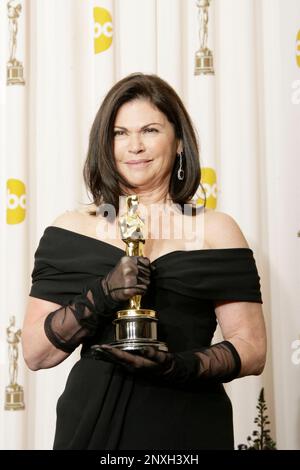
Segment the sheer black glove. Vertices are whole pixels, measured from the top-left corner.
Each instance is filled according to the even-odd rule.
[[[113,270],[109,272],[107,276],[102,281],[102,285],[106,295],[110,296],[113,301],[125,301],[135,295],[142,295],[145,293],[150,282],[151,267],[149,258],[141,256],[123,256],[119,262]]]
[[[238,376],[241,368],[241,363],[239,354],[231,342],[227,341],[223,341],[212,346],[195,351],[188,351],[180,353],[172,353],[160,351],[152,347],[143,348],[137,355],[106,345],[101,345],[100,353],[103,358],[120,365],[131,371],[154,377],[160,377],[167,382],[180,385],[185,384],[191,384],[201,380],[213,380],[223,383],[231,381]]]
[[[105,278],[99,278],[81,294],[75,297],[68,305],[64,305],[47,316],[44,323],[44,327],[45,333],[50,342],[57,348],[65,352],[70,353],[81,343],[83,339],[94,335],[98,329],[105,325],[108,321],[112,321],[113,314],[115,310],[121,307],[122,302],[134,295],[145,293],[150,282],[150,262],[148,258],[140,257],[130,257],[124,256],[119,262],[113,270],[109,272]]]

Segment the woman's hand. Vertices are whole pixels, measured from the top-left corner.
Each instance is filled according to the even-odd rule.
[[[146,378],[156,378],[160,377],[164,382],[174,384],[181,385],[193,380],[197,374],[198,359],[193,352],[189,351],[181,353],[173,353],[160,351],[152,346],[148,346],[133,353],[131,353],[104,344],[99,347],[103,358],[107,360],[123,367],[129,372],[143,376]]]
[[[144,295],[150,283],[151,267],[150,261],[147,257],[139,256],[123,256],[118,263],[115,268],[110,271],[102,281],[102,286],[105,293],[108,296],[115,302],[125,301],[136,295]]]
[[[186,351],[178,353],[173,353],[160,351],[150,346],[138,351],[138,354],[133,354],[105,344],[99,347],[104,359],[122,366],[131,372],[137,372],[149,377],[160,377],[166,382],[179,385],[186,384],[194,384],[195,382],[211,380],[223,383],[228,382],[238,377],[241,367],[241,363],[239,355],[233,344],[226,340],[208,347],[203,347],[198,350]]]
[[[136,354],[125,351],[118,348],[110,347],[112,346],[104,344],[99,347],[104,359],[122,366],[132,372],[143,372],[151,374],[155,376],[164,375],[172,368],[173,360],[173,354],[157,350],[157,349],[151,346],[148,346],[140,350]]]

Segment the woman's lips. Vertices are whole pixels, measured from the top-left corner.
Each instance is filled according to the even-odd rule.
[[[133,160],[126,162],[126,164],[132,167],[137,168],[142,168],[148,165],[152,160]]]

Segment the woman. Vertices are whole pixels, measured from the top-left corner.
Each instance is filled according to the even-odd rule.
[[[120,81],[109,91],[98,112],[91,130],[88,154],[85,166],[85,180],[93,198],[93,210],[66,212],[46,229],[36,252],[32,286],[22,336],[25,361],[31,370],[53,367],[60,363],[78,346],[82,344],[81,357],[70,373],[65,390],[58,402],[54,449],[230,449],[234,448],[231,404],[221,384],[237,377],[261,373],[265,364],[266,344],[259,279],[252,251],[235,221],[226,214],[201,208],[187,214],[183,209],[190,206],[199,184],[199,159],[196,138],[190,119],[179,97],[167,83],[155,75],[133,74]],[[137,355],[110,347],[114,337],[112,321],[117,310],[127,305],[128,298],[142,294],[142,306],[159,312],[158,340],[168,344],[168,353],[147,347]],[[126,257],[118,226],[119,214],[119,196],[136,194],[150,221],[143,257]],[[153,235],[159,224],[151,224],[152,208],[163,207],[163,212],[157,211],[161,225],[172,225],[176,216],[166,219],[166,210],[174,203],[180,210],[183,222],[196,221],[201,229],[176,237],[172,231],[170,238]],[[225,341],[210,345],[218,321]],[[100,344],[102,353],[95,353],[91,345]],[[108,234],[117,234],[105,241],[104,220]]]

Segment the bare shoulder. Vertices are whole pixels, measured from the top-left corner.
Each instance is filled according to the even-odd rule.
[[[205,212],[205,237],[210,247],[215,249],[222,248],[249,248],[248,243],[238,224],[233,217],[225,213],[224,212],[206,209]]]
[[[61,214],[52,222],[51,226],[68,229],[70,229],[75,225],[78,223],[78,219],[80,219],[80,213],[76,210],[67,210]]]
[[[82,206],[73,210],[68,210],[59,215],[52,223],[51,225],[57,227],[80,233],[84,233],[86,231],[86,227],[88,223],[92,217],[88,212],[91,210],[90,206]]]

